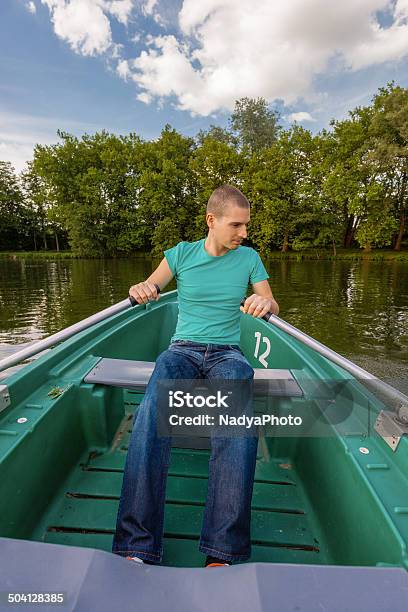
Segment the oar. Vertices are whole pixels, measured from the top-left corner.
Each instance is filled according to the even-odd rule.
[[[76,334],[116,314],[138,304],[135,298],[129,295],[127,298],[103,310],[80,321],[27,347],[7,357],[0,360],[0,372],[19,363],[24,360],[71,337]],[[159,294],[161,289],[156,283],[155,286]]]
[[[408,396],[393,387],[375,376],[326,346],[275,315],[270,311],[261,318],[268,323],[272,324],[311,348],[334,363],[340,366],[358,379],[362,379],[380,393],[383,393],[387,399],[397,402],[397,406],[394,406],[395,411],[402,416],[408,405]],[[240,304],[244,305],[246,298],[243,298]]]

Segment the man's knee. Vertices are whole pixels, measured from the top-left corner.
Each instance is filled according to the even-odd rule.
[[[245,376],[244,377],[249,380],[252,380],[254,377],[254,371],[250,364],[246,362],[244,365],[244,372]]]
[[[247,359],[233,358],[231,366],[234,374],[234,378],[241,380],[252,380],[254,376],[254,370],[246,360]]]
[[[156,360],[155,369],[162,368],[164,368],[174,363],[174,355],[167,349],[160,354]]]

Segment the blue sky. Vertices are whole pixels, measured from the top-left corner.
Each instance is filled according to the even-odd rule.
[[[272,107],[279,110],[285,127],[295,120],[315,132],[328,125],[331,118],[343,118],[355,106],[369,103],[376,90],[391,80],[408,87],[408,0],[344,0],[337,6],[325,0],[292,0],[288,3],[259,0],[253,6],[242,0],[0,0],[0,160],[11,161],[18,171],[31,158],[34,145],[57,142],[56,130],[60,129],[79,135],[103,129],[124,134],[133,131],[147,139],[157,138],[167,122],[185,135],[192,136],[212,123],[225,126],[236,99],[245,96],[266,98]]]

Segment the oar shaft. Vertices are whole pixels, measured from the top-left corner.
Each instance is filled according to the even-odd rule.
[[[399,404],[408,405],[408,396],[393,387],[349,360],[308,335],[304,333],[297,328],[279,318],[278,316],[268,312],[263,318],[269,322],[311,348],[337,365],[341,367],[358,379],[368,383],[369,387],[384,395],[388,399]]]
[[[397,403],[395,407],[397,411],[403,405],[408,406],[408,396],[393,387],[326,346],[275,315],[271,312],[269,312],[261,318],[272,324],[293,337],[342,368],[350,373],[359,380],[363,380],[370,387],[379,393],[382,393],[384,397]],[[244,305],[246,298],[241,299],[241,306]]]
[[[129,297],[120,302],[88,317],[74,324],[23,349],[7,357],[0,360],[0,372],[40,352],[53,346],[58,343],[63,341],[95,324],[100,322],[132,306]]]
[[[58,343],[63,341],[84,330],[132,306],[136,306],[138,303],[134,297],[130,295],[127,298],[66,328],[31,345],[1,360],[0,361],[0,372],[40,352],[53,346]],[[160,288],[156,283],[155,285],[158,295],[160,292]]]

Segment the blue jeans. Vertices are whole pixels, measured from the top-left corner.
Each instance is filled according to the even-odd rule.
[[[124,556],[136,556],[144,560],[160,563],[163,555],[163,535],[165,494],[171,447],[171,437],[158,437],[156,424],[157,410],[157,383],[162,379],[209,379],[252,380],[254,371],[237,345],[202,344],[183,340],[176,340],[159,356],[134,422],[127,455],[112,552]],[[258,441],[257,436],[227,437],[215,437],[211,437],[211,453],[209,464],[208,490],[199,546],[201,552],[230,562],[247,560],[251,554],[250,533],[251,505]]]

